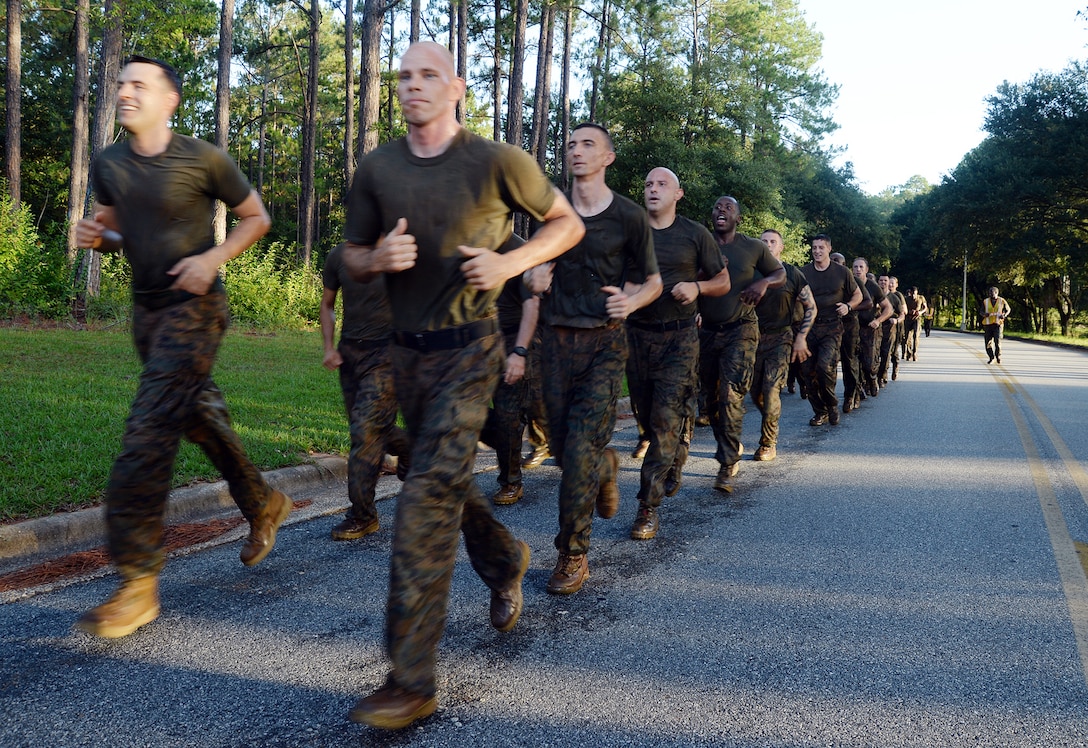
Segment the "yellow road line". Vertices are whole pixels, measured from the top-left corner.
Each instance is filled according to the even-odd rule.
[[[1018,387],[1011,379],[1000,376],[995,370],[995,377],[999,383],[1023,446],[1057,566],[1068,608],[1084,676],[1088,684],[1088,579],[1082,566],[1077,546],[1071,537],[1043,459],[1040,455],[1021,408],[1014,399]],[[1047,431],[1048,437],[1061,441],[1053,427]],[[1032,401],[1029,405],[1037,417],[1041,414]]]

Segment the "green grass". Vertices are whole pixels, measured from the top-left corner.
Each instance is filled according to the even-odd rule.
[[[0,328],[0,482],[0,521],[10,521],[84,507],[100,502],[112,463],[119,450],[125,421],[141,369],[128,332],[22,329]],[[252,335],[232,330],[223,342],[213,376],[226,397],[234,426],[254,462],[264,470],[307,462],[311,453],[346,453],[349,441],[337,375],[321,367],[322,347],[318,331]],[[184,441],[175,466],[175,486],[202,480],[219,480],[219,475],[197,447]]]

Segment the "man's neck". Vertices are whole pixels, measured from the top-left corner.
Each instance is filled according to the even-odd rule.
[[[719,245],[725,245],[733,243],[737,234],[736,228],[735,227],[726,232],[721,232],[715,231],[714,234],[716,240]]]
[[[158,156],[167,150],[173,136],[172,130],[165,125],[152,131],[139,133],[129,132],[129,139],[130,148],[139,155],[146,157]]]
[[[821,262],[814,260],[813,263],[814,268],[818,271],[823,271],[827,269],[831,265],[830,260],[824,261],[821,265]]]
[[[648,212],[649,223],[653,229],[661,230],[666,229],[673,225],[676,219],[676,212],[674,210],[666,212],[660,212],[656,214],[653,212]]]
[[[614,195],[605,182],[603,170],[601,173],[584,178],[576,178],[572,188],[572,204],[578,214],[584,217],[594,216],[602,212],[612,203]]]
[[[409,126],[407,141],[411,153],[415,156],[421,158],[434,158],[444,153],[461,130],[461,125],[453,117],[439,119],[422,126]]]

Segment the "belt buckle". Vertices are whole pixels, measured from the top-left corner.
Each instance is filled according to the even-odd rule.
[[[415,346],[418,350],[422,352],[426,352],[428,347],[425,337],[423,333],[413,333],[412,337],[415,342]]]

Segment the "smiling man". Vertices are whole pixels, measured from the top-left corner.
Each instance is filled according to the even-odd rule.
[[[726,493],[733,492],[733,478],[738,474],[741,455],[740,439],[744,413],[744,398],[751,388],[759,337],[758,321],[755,308],[769,288],[780,287],[786,280],[786,271],[763,241],[737,232],[741,214],[740,204],[733,196],[722,196],[716,201],[711,214],[713,234],[728,270],[731,281],[730,292],[720,297],[701,296],[698,301],[702,322],[700,341],[700,378],[707,400],[710,421],[717,444],[716,455],[720,468],[714,484],[716,490]]]
[[[158,575],[165,562],[162,547],[163,517],[176,455],[182,435],[199,445],[228,481],[230,493],[252,528],[240,554],[243,564],[254,565],[272,549],[278,527],[293,509],[290,498],[269,488],[233,431],[223,396],[210,376],[229,318],[219,267],[249,247],[267,231],[270,223],[262,202],[228,155],[209,143],[173,132],[169,123],[181,100],[181,84],[176,72],[164,62],[143,57],[130,57],[119,76],[117,99],[118,120],[129,136],[104,150],[93,166],[92,179],[97,198],[92,217],[76,224],[77,245],[104,251],[123,250],[132,270],[133,334],[143,368],[124,434],[122,451],[111,472],[105,500],[110,553],[123,582],[114,596],[79,619],[78,628],[104,638],[125,636],[159,616]],[[211,215],[216,199],[224,201],[240,219],[220,245],[214,243]]]
[[[809,335],[809,345],[812,355],[803,365],[802,371],[809,381],[809,400],[814,412],[810,425],[817,426],[826,424],[837,425],[840,419],[839,402],[836,394],[837,374],[843,331],[842,319],[861,303],[863,296],[851,272],[845,266],[831,261],[832,243],[826,234],[818,234],[812,240],[811,249],[812,261],[801,268],[809,283],[817,309],[815,323]]]
[[[466,83],[455,75],[451,52],[434,43],[413,44],[401,59],[397,91],[409,134],[374,150],[360,162],[347,202],[345,266],[358,282],[383,273],[392,312],[394,381],[410,441],[410,468],[397,502],[386,618],[386,646],[392,667],[385,684],[357,703],[348,718],[379,728],[400,729],[436,710],[435,657],[444,628],[449,590],[460,535],[464,534],[471,565],[491,591],[490,623],[502,632],[512,630],[522,610],[522,580],[529,563],[529,548],[494,517],[490,503],[473,480],[473,466],[477,443],[506,357],[494,303],[506,280],[559,255],[581,238],[584,228],[565,197],[549,183],[531,156],[511,146],[483,139],[462,128],[454,113]],[[514,211],[523,211],[543,224],[529,241],[503,254],[496,251],[512,236]]]

